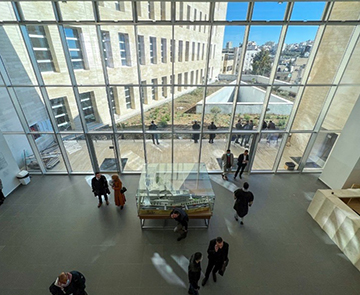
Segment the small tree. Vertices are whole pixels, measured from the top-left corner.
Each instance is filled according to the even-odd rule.
[[[212,108],[210,112],[213,114],[213,121],[216,122],[217,118],[217,116],[220,112],[221,114],[221,109],[218,107],[216,106]]]
[[[252,66],[253,70],[252,69],[252,74],[258,75],[262,75],[269,76],[271,69],[271,61],[269,53],[269,51],[262,49],[261,51],[257,53],[254,57]]]

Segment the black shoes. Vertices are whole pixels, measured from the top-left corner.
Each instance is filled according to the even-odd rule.
[[[236,217],[234,217],[237,222],[238,220],[238,218]]]
[[[207,281],[207,278],[204,278],[202,281],[202,286],[206,286],[205,285]]]
[[[242,226],[244,224],[242,220],[240,223]]]
[[[217,281],[216,274],[217,273],[213,273],[213,281],[216,282]]]
[[[120,208],[122,211],[123,207],[123,206],[121,206]]]

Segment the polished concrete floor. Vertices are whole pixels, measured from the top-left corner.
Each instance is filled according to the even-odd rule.
[[[87,277],[87,290],[89,295],[103,295],[122,294],[133,295],[148,294],[187,294],[187,260],[196,251],[206,252],[209,240],[221,235],[230,245],[230,262],[224,277],[219,277],[215,284],[210,277],[208,284],[200,290],[200,294],[272,294],[281,295],[360,294],[360,273],[349,261],[312,219],[306,210],[316,189],[326,187],[317,179],[318,175],[302,174],[283,174],[279,175],[252,175],[243,177],[250,182],[250,189],[255,195],[255,202],[242,227],[233,218],[233,193],[221,186],[221,181],[212,182],[217,197],[214,213],[209,229],[191,230],[185,240],[177,242],[175,234],[169,230],[141,230],[137,216],[134,195],[140,177],[128,175],[121,177],[128,189],[126,206],[123,211],[115,207],[111,194],[111,205],[97,208],[97,202],[83,176],[33,176],[30,185],[17,188],[0,208],[0,295],[34,295],[49,294],[48,287],[60,272],[74,270],[82,272]],[[203,271],[208,263],[206,257],[202,263]],[[241,181],[235,181],[239,186]]]

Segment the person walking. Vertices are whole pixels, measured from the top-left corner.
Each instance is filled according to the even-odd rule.
[[[217,238],[210,241],[209,246],[207,251],[208,255],[208,263],[205,274],[205,278],[202,281],[202,285],[203,287],[206,283],[208,279],[211,272],[212,272],[213,277],[213,281],[216,282],[217,281],[216,272],[221,271],[227,264],[229,260],[228,259],[229,244],[224,241],[221,237],[217,237]]]
[[[217,129],[217,126],[213,123],[215,122],[210,122],[212,123],[208,126],[208,130],[213,131]],[[209,143],[214,143],[214,139],[216,136],[216,134],[215,133],[211,133],[209,136]]]
[[[172,210],[170,214],[170,217],[178,222],[178,225],[174,228],[174,232],[179,233],[180,235],[177,239],[177,241],[179,241],[186,238],[188,230],[188,226],[189,218],[186,212],[183,210],[179,208],[176,208]]]
[[[198,291],[200,288],[198,284],[201,274],[201,263],[203,256],[201,252],[197,252],[191,256],[189,260],[188,272],[189,286],[188,294],[194,295],[198,295],[199,293]]]
[[[249,189],[249,185],[246,181],[243,185],[243,188],[238,189],[234,191],[234,197],[235,201],[234,205],[235,213],[234,217],[236,221],[239,221],[239,217],[241,219],[240,224],[244,225],[243,221],[245,216],[247,215],[249,207],[253,204],[254,199],[254,195],[247,189]]]
[[[271,121],[269,121],[268,128],[268,130],[275,130],[276,128],[275,124]],[[270,143],[270,142],[273,136],[273,133],[269,133],[267,137],[267,143],[271,144]]]
[[[238,167],[235,173],[234,178],[235,180],[240,170],[240,173],[239,178],[242,179],[242,175],[246,166],[249,161],[249,159],[248,150],[245,150],[244,153],[243,153],[239,155],[237,165]]]
[[[241,122],[241,119],[239,119],[235,126],[236,130],[240,131],[241,130],[243,129],[243,126]],[[241,137],[241,136],[239,133],[236,137],[235,142],[233,143],[238,143],[239,145],[239,140]]]
[[[119,205],[122,211],[124,204],[125,206],[126,199],[124,193],[121,192],[121,191],[123,187],[122,183],[118,175],[116,174],[114,175],[112,175],[112,181],[111,185],[114,191],[114,197],[115,205],[119,207]]]
[[[158,134],[157,133],[153,133],[151,134],[152,138],[153,144],[155,144],[155,140],[156,142],[159,146]],[[156,131],[158,128],[156,124],[155,125],[154,121],[151,121],[151,123],[149,127],[149,130],[154,131]]]
[[[4,203],[5,199],[5,197],[2,191],[3,187],[2,181],[0,178],[0,206]]]
[[[221,161],[222,159],[222,165],[223,171],[222,176],[223,180],[228,180],[227,174],[230,172],[234,162],[234,157],[229,148],[222,156]]]
[[[100,208],[102,204],[102,194],[104,197],[107,205],[109,205],[108,197],[107,194],[110,194],[110,189],[109,191],[108,183],[106,177],[99,172],[95,172],[95,177],[93,177],[92,182],[92,190],[96,198],[97,195],[99,201],[98,206],[98,208]]]
[[[194,125],[193,123],[192,128],[195,132],[196,131],[200,129],[200,125],[196,122],[198,121],[194,121]],[[194,133],[193,136],[194,143],[198,143],[199,138],[200,134],[196,133]]]
[[[84,276],[84,275],[77,271],[72,271],[70,272],[62,272],[51,285],[49,288],[50,293],[53,295],[87,295],[87,294],[85,290],[86,286],[85,284],[86,280]]]

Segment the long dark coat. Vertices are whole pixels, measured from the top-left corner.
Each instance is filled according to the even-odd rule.
[[[241,218],[247,215],[248,211],[249,203],[253,202],[254,198],[253,194],[251,192],[247,191],[243,191],[243,189],[238,189],[234,192],[236,200],[233,208],[235,209],[239,217],[241,217]]]

